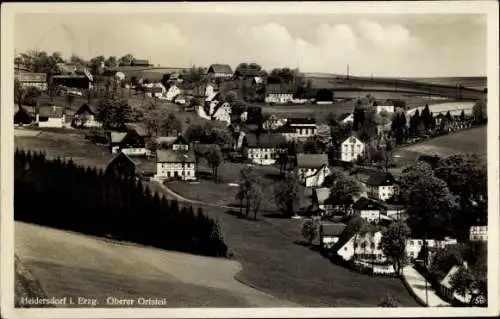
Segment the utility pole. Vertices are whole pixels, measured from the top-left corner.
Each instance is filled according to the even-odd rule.
[[[347,74],[346,79],[349,80],[349,64],[347,64]]]

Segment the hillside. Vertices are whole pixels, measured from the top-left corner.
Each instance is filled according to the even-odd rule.
[[[80,296],[99,299],[99,307],[108,307],[105,301],[110,296],[121,298],[166,298],[168,307],[265,307],[296,306],[291,303],[283,301],[249,287],[235,280],[234,276],[241,270],[241,265],[234,261],[165,251],[136,245],[119,243],[20,222],[15,222],[15,252],[24,266],[39,283],[46,295],[52,297],[72,296],[75,300]]]

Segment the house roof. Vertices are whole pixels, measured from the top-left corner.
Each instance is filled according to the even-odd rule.
[[[63,107],[55,106],[42,106],[38,108],[38,113],[40,117],[57,118],[62,118],[64,114],[64,109]]]
[[[286,138],[280,134],[266,133],[261,134],[257,135],[253,133],[250,133],[245,136],[246,140],[247,146],[251,148],[275,148],[286,144]]]
[[[156,142],[159,144],[163,144],[168,146],[174,144],[178,137],[176,136],[159,136],[157,137],[156,138]]]
[[[195,163],[195,157],[194,152],[191,151],[183,152],[168,150],[158,150],[157,153],[157,162],[164,163]]]
[[[259,76],[255,76],[253,79],[253,82],[254,80],[256,84],[260,84],[264,82],[264,79],[263,78]]]
[[[385,206],[382,204],[378,202],[371,199],[369,199],[365,197],[361,197],[354,203],[353,208],[356,210],[385,210]]]
[[[452,288],[451,283],[451,281],[454,275],[460,270],[460,266],[456,265],[454,265],[449,271],[446,275],[441,281],[440,284],[445,287],[449,289],[451,289]]]
[[[327,154],[310,154],[300,153],[296,155],[297,161],[297,166],[300,168],[319,168],[323,166],[324,165],[328,165],[328,158]]]
[[[175,140],[173,143],[174,144],[178,144],[189,145],[189,143],[187,139],[182,135],[179,135]]]
[[[128,130],[130,131],[134,131],[140,136],[146,136],[148,135],[144,127],[138,123],[126,123],[125,125]]]
[[[266,87],[266,93],[269,94],[294,94],[295,92],[294,86],[290,84],[268,84]]]
[[[317,187],[316,192],[318,199],[319,203],[321,204],[325,202],[330,196],[330,188],[322,187],[323,188],[318,188]]]
[[[86,112],[92,115],[95,115],[96,112],[94,107],[90,106],[86,103],[85,103],[74,113],[77,115],[84,114],[82,113]]]
[[[351,113],[345,113],[341,114],[338,118],[338,121],[342,121],[346,119],[352,115]]]
[[[124,139],[127,134],[126,132],[110,132],[110,137],[111,143],[119,143]]]
[[[212,70],[215,73],[221,73],[232,74],[233,72],[231,66],[227,64],[213,64],[210,66],[208,71]]]
[[[290,125],[298,126],[303,125],[307,125],[316,124],[316,120],[313,118],[290,118],[287,120],[287,124]]]
[[[146,87],[144,88],[145,92],[152,93],[161,93],[163,92],[163,88],[156,86],[152,86],[154,87]]]
[[[135,59],[131,61],[131,65],[148,66],[150,65],[149,61],[145,59]]]
[[[360,180],[363,183],[370,186],[388,186],[393,185],[397,183],[394,177],[391,173],[379,170],[367,168],[358,168],[351,172],[351,175],[355,175],[359,181]]]
[[[340,223],[325,223],[320,225],[321,233],[322,231],[323,236],[336,236],[336,237],[340,236],[346,227],[346,224]]]
[[[46,82],[47,80],[47,75],[46,73],[42,73],[22,72],[15,72],[15,79],[16,79],[21,82]]]

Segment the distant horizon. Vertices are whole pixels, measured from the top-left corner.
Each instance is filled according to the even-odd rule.
[[[277,67],[298,68],[308,73],[346,74],[346,64],[350,65],[350,73],[360,76],[397,77],[433,77],[464,77],[487,73],[486,58],[486,15],[482,14],[335,14],[256,14],[252,13],[228,14],[214,13],[202,14],[180,13],[150,13],[124,14],[66,13],[18,14],[15,20],[15,48],[17,52],[24,52],[30,48],[51,52],[59,52],[68,58],[74,52],[86,60],[99,55],[118,57],[130,53],[141,59],[149,59],[155,65],[208,65],[216,63],[225,63],[233,67],[242,62],[254,61],[267,70]]]

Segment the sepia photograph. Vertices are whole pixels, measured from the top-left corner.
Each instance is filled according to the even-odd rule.
[[[446,1],[442,3],[387,2],[329,3],[308,2],[261,3],[47,3],[2,5],[2,186],[2,316],[47,317],[125,317],[154,314],[168,317],[335,316],[338,309],[349,308],[348,316],[498,314],[498,26],[498,3],[490,1]]]

